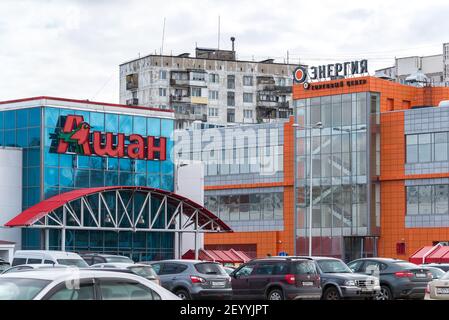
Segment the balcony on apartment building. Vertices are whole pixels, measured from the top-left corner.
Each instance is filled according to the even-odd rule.
[[[178,70],[170,72],[170,86],[185,87],[195,86],[200,87],[207,87],[206,80],[206,76],[207,74],[205,70],[201,69],[188,69],[186,70]]]
[[[206,108],[205,106],[191,105],[179,105],[172,108],[175,110],[175,119],[178,120],[182,120],[195,121],[197,120],[205,122],[207,121],[207,117]]]
[[[126,101],[126,105],[135,106],[136,106],[140,103],[139,102],[138,98],[130,98],[132,99],[127,99]]]

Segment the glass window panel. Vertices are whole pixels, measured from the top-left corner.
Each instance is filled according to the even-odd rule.
[[[27,127],[28,123],[28,109],[22,109],[16,111],[16,122],[17,120],[16,127],[19,128],[23,128]]]
[[[132,116],[126,115],[120,115],[119,118],[119,132],[128,135],[133,133],[132,130]]]
[[[118,115],[114,114],[105,114],[105,131],[108,132],[117,133],[118,131]]]
[[[446,132],[442,132],[444,133],[435,133],[434,135],[435,139],[435,143],[447,143],[448,141],[448,133]]]
[[[447,185],[437,185],[435,186],[434,187],[434,198],[435,196],[434,205],[434,210],[436,214],[446,214],[449,212],[448,208],[449,204],[448,194],[449,196],[449,186]]]
[[[91,112],[90,117],[90,124],[92,128],[92,130],[104,132],[105,130],[105,114],[101,113]]]
[[[89,183],[89,170],[75,170],[75,187],[78,188],[88,188],[90,184]]]
[[[261,194],[262,206],[262,219],[267,220],[271,220],[275,217],[274,216],[273,195],[268,193],[266,194]]]
[[[45,179],[44,181],[45,185],[56,186],[58,185],[58,170],[57,168],[49,167],[45,167],[44,175]]]
[[[147,161],[148,174],[149,173],[160,173],[161,171],[161,163],[158,161]]]
[[[28,186],[39,186],[40,184],[40,168],[38,167],[34,167],[36,168],[28,168],[26,171],[28,176],[27,183]]]
[[[364,93],[360,94],[362,95],[359,94],[357,102],[357,123],[360,124],[365,124],[366,122],[366,111],[367,107],[366,98],[366,94]]]
[[[311,123],[312,125],[316,124],[316,123],[321,121],[321,106],[319,105],[314,105],[310,107],[311,113]]]
[[[16,142],[17,146],[23,148],[28,146],[28,130],[26,129],[19,129],[16,131],[17,135],[17,140]]]
[[[27,145],[31,147],[39,147],[41,138],[40,137],[40,128],[38,127],[39,128],[34,128],[28,129],[28,138]]]
[[[133,185],[134,178],[133,174],[126,172],[120,172],[119,179],[119,184],[123,186],[128,186]]]
[[[173,187],[174,182],[173,177],[172,175],[163,175],[161,176],[162,182],[162,189],[170,191],[173,191],[174,188]]]
[[[432,208],[432,186],[419,186],[419,214],[431,214]]]
[[[281,192],[277,192],[273,194],[274,198],[273,197],[274,205],[274,219],[275,219],[279,220],[283,218],[283,206],[284,208],[283,199],[283,193]]]
[[[104,182],[104,172],[102,171],[94,170],[90,170],[90,187],[101,187],[105,185]]]
[[[259,194],[251,194],[249,195],[250,205],[250,220],[260,220],[261,208],[261,195]]]
[[[30,110],[29,108],[28,122],[28,126],[31,127],[35,127],[40,126],[41,122],[41,108],[31,108]]]
[[[435,144],[434,153],[434,160],[437,161],[447,161],[448,159],[448,144],[446,143],[437,143],[439,144]]]
[[[161,179],[160,175],[150,175],[150,173],[147,177],[147,185],[150,187],[157,188],[161,188]]]
[[[165,119],[161,119],[161,136],[168,137],[172,137],[174,128],[174,122],[173,120]]]
[[[77,167],[80,168],[85,169],[89,169],[90,167],[90,157],[88,156],[79,156],[78,154],[77,159]]]
[[[160,136],[161,134],[161,125],[160,121],[162,120],[155,118],[148,118],[147,121],[147,135],[152,136]]]
[[[73,169],[71,168],[62,168],[59,170],[60,176],[60,183],[59,181],[60,186],[67,187],[72,187],[74,186],[73,177]]]
[[[14,130],[6,130],[8,131],[4,131],[4,140],[5,146],[15,147],[16,145],[16,131]]]
[[[117,186],[118,184],[118,173],[116,172],[106,172],[105,175],[105,186]]]
[[[118,170],[118,159],[114,158],[107,158],[107,169],[110,170]]]
[[[130,159],[123,158],[119,159],[119,166],[120,170],[125,171],[132,171],[132,163],[131,159]]]
[[[419,160],[419,162],[430,162],[431,160],[431,144],[420,144],[419,147],[418,151],[419,155],[418,154]]]
[[[418,139],[417,135],[407,135],[406,138],[406,144],[409,145],[414,145],[418,144]]]
[[[60,109],[58,108],[52,108],[46,107],[45,110],[45,126],[48,127],[55,128],[57,127],[59,123],[58,124],[60,113]]]
[[[74,160],[73,162],[73,160],[76,155],[68,155],[60,154],[59,157],[59,163],[60,167],[73,167]]]
[[[415,215],[419,213],[418,206],[419,201],[417,200],[419,199],[418,194],[418,187],[411,186],[406,188],[407,194],[407,214],[411,215]]]
[[[146,127],[147,119],[143,117],[133,117],[134,122],[133,125],[134,125],[133,132],[135,134],[139,134],[143,136],[146,135],[147,129]]]
[[[431,142],[431,134],[419,134],[418,137],[418,142],[420,145],[425,144],[430,144]]]
[[[406,154],[407,162],[408,163],[417,163],[418,161],[418,146],[416,145],[410,145],[406,147],[407,152],[407,156]]]
[[[44,162],[46,166],[58,166],[58,154],[50,152],[50,148],[45,148],[44,151]],[[23,152],[29,154],[28,159],[32,159],[37,156],[38,160],[40,156],[35,155],[33,151],[38,151],[40,150],[36,148],[36,149],[23,150],[25,151]],[[36,165],[40,165],[38,161]],[[27,165],[31,166],[31,162]]]
[[[342,116],[341,125],[345,126],[350,125],[351,125],[352,113],[351,101],[348,102],[343,102],[342,105]]]
[[[332,136],[332,153],[342,152],[341,151],[341,139],[342,135],[338,134]]]

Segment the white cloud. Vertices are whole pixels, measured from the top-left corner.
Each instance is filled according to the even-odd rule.
[[[190,1],[106,0],[80,0],[36,1],[4,0],[0,3],[2,18],[0,25],[0,61],[3,73],[0,79],[0,100],[12,99],[37,95],[49,95],[114,102],[118,102],[118,65],[122,62],[160,50],[163,19],[166,18],[166,32],[164,54],[193,52],[196,43],[200,46],[213,47],[217,46],[217,19],[221,16],[221,48],[230,48],[229,36],[235,36],[238,57],[242,59],[262,59],[273,57],[283,62],[289,50],[290,62],[301,62],[316,64],[362,57],[370,58],[370,71],[391,64],[395,56],[430,54],[440,53],[444,42],[449,41],[449,4],[444,0],[429,1],[425,4],[417,0],[339,1],[315,1],[293,0],[264,1],[236,0],[227,1],[209,0]]]

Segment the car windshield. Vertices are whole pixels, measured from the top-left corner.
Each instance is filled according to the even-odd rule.
[[[44,288],[51,282],[46,280],[32,279],[6,278],[0,278],[0,300],[31,300]]]
[[[157,278],[157,274],[156,273],[151,266],[135,266],[127,268],[129,269],[135,274],[148,279],[149,278],[153,279]]]
[[[88,264],[82,259],[57,259],[57,262],[62,265],[70,266],[74,266],[82,268],[88,267]]]
[[[440,279],[443,280],[449,280],[449,271],[445,273]]]
[[[319,266],[323,273],[352,273],[352,272],[348,267],[348,266],[341,261],[339,260],[319,260],[317,262]]]
[[[203,274],[218,275],[222,275],[227,274],[223,267],[219,264],[215,263],[199,263],[195,265],[195,269],[200,273]]]
[[[134,261],[127,257],[115,256],[109,256],[105,258],[108,263],[134,263]]]
[[[445,272],[442,270],[438,268],[431,268],[430,271],[432,274],[433,279],[440,279],[444,274],[445,276]]]

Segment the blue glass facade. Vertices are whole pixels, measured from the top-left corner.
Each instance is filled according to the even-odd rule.
[[[16,110],[0,111],[0,146],[23,147],[23,210],[49,197],[79,188],[125,185],[130,186],[148,186],[173,191],[174,174],[173,153],[173,136],[174,120],[137,115],[130,115],[49,107],[36,107]],[[163,161],[134,160],[127,158],[111,158],[95,156],[85,156],[74,154],[59,154],[55,152],[57,140],[54,135],[61,129],[63,118],[68,115],[82,115],[85,121],[89,123],[94,131],[130,134],[139,134],[143,136],[161,136],[167,138],[167,159]],[[66,250],[117,253],[133,256],[138,259],[170,258],[173,254],[173,234],[159,233],[124,233],[96,231],[68,231],[66,239]],[[42,249],[41,231],[36,229],[24,229],[22,239],[23,249]],[[58,230],[50,230],[50,249],[59,249],[60,235]]]

